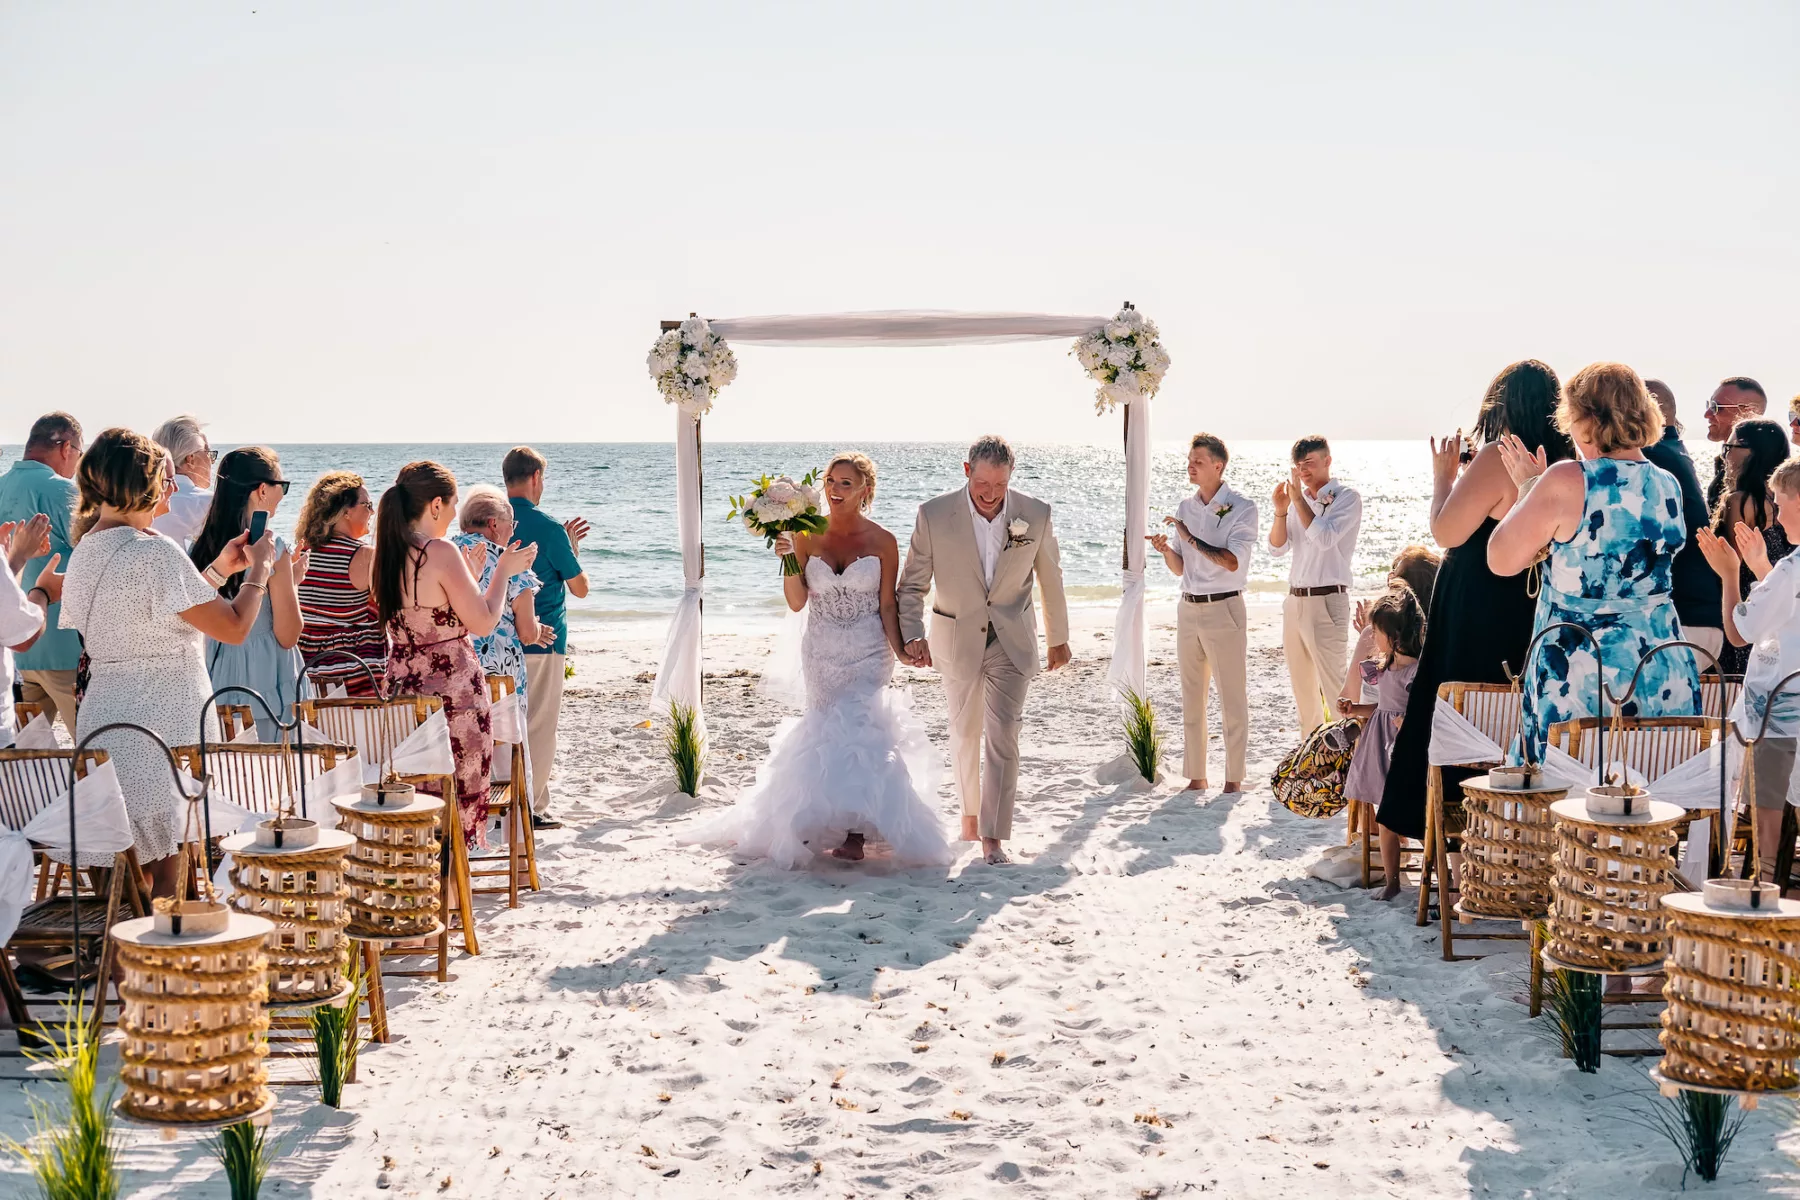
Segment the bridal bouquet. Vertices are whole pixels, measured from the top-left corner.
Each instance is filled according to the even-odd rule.
[[[1096,410],[1102,414],[1118,404],[1155,395],[1170,364],[1170,358],[1158,340],[1158,328],[1128,304],[1113,320],[1078,339],[1071,352],[1091,377],[1101,384],[1096,393]]]
[[[737,372],[737,362],[728,344],[712,331],[705,319],[690,317],[676,329],[663,332],[654,344],[647,361],[648,371],[667,403],[676,404],[689,415],[698,417],[709,411],[719,389],[733,381]]]
[[[767,545],[772,547],[779,534],[792,532],[821,533],[828,527],[821,494],[816,485],[821,472],[815,468],[797,482],[787,475],[772,478],[766,474],[755,480],[752,491],[746,496],[731,497],[732,509],[726,520],[740,520],[751,533],[764,537]],[[783,575],[797,575],[802,571],[797,557],[786,553],[781,559]]]

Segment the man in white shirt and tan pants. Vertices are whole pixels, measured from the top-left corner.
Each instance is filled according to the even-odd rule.
[[[1292,451],[1293,466],[1289,480],[1276,485],[1273,496],[1275,511],[1268,541],[1276,556],[1285,556],[1292,547],[1289,594],[1284,603],[1284,648],[1303,738],[1324,722],[1329,700],[1341,694],[1347,670],[1350,616],[1349,589],[1353,580],[1352,561],[1363,512],[1359,494],[1331,478],[1331,456],[1326,438],[1314,435],[1297,440]]]
[[[1239,792],[1245,775],[1249,726],[1247,691],[1247,628],[1243,593],[1258,529],[1257,505],[1222,481],[1230,456],[1221,438],[1201,432],[1193,437],[1187,462],[1188,477],[1198,490],[1164,520],[1170,529],[1148,538],[1172,572],[1182,577],[1182,599],[1177,612],[1177,655],[1181,679],[1184,734],[1184,765],[1189,790],[1205,790],[1208,786],[1208,684],[1216,678],[1224,732],[1226,793]]]

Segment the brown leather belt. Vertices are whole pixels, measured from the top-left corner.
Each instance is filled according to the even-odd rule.
[[[1201,595],[1183,593],[1183,601],[1195,603],[1210,603],[1224,600],[1241,595],[1239,591]]]
[[[1288,593],[1292,596],[1303,597],[1317,597],[1347,592],[1348,588],[1344,585],[1335,585],[1331,586],[1308,588],[1290,588]]]

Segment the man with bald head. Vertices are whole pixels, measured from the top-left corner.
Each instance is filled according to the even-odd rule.
[[[1660,379],[1646,379],[1645,384],[1663,414],[1664,428],[1662,439],[1643,448],[1645,455],[1653,464],[1672,474],[1680,485],[1687,539],[1671,564],[1673,599],[1683,635],[1718,655],[1723,645],[1720,579],[1703,558],[1695,533],[1710,524],[1710,510],[1698,480],[1696,468],[1680,437],[1681,430],[1672,389]]]
[[[1716,388],[1705,408],[1708,441],[1721,444],[1729,440],[1732,429],[1740,420],[1764,416],[1768,399],[1763,388],[1755,379],[1745,376],[1726,378]],[[1716,509],[1725,484],[1725,462],[1722,454],[1715,458],[1713,476],[1706,493],[1709,510]]]

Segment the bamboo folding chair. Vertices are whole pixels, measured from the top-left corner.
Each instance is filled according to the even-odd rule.
[[[45,710],[43,704],[27,701],[15,701],[13,707],[16,729],[22,729],[38,716],[43,714]]]
[[[473,895],[506,893],[509,908],[517,908],[520,887],[535,891],[539,886],[523,740],[516,744],[496,740],[494,750],[494,774],[490,782],[489,813],[503,818],[507,844],[505,852],[469,855],[471,880],[504,877],[505,884],[472,888]],[[491,703],[498,704],[513,696],[517,681],[506,675],[488,675],[487,682]]]
[[[0,994],[21,1044],[33,1036],[29,1027],[44,1020],[31,1011],[63,1000],[26,1000],[11,964],[17,951],[69,949],[72,962],[78,940],[85,955],[97,950],[98,966],[90,1025],[96,1031],[102,1027],[107,1006],[106,989],[114,974],[113,947],[107,931],[119,920],[121,903],[139,917],[149,913],[135,850],[116,853],[109,871],[87,871],[94,892],[105,891],[105,902],[82,909],[79,931],[72,926],[68,906],[54,895],[42,895],[25,908],[15,932],[0,954]],[[88,749],[77,765],[74,750],[32,750],[0,749],[0,823],[17,832],[60,797],[67,796],[71,769],[81,776],[108,760],[105,750]],[[77,980],[68,995],[79,996],[86,988]],[[81,887],[75,872],[71,872],[70,887]],[[60,965],[60,960],[50,960],[46,965]]]
[[[386,763],[397,745],[444,707],[440,698],[429,696],[401,696],[382,699],[371,697],[316,698],[296,701],[296,715],[335,744],[356,747],[365,765]],[[444,931],[437,935],[436,966],[432,971],[386,971],[395,977],[435,976],[440,982],[447,979],[448,950],[453,916],[459,921],[465,949],[470,956],[480,954],[475,926],[467,849],[462,833],[453,775],[400,775],[403,782],[440,788],[445,805],[439,824],[445,850]],[[408,942],[382,947],[384,956],[403,957],[426,953],[418,943]]]
[[[1706,751],[1720,735],[1723,725],[1718,718],[1693,716],[1624,717],[1585,717],[1553,724],[1548,731],[1548,743],[1560,748],[1585,766],[1599,769],[1600,746],[1603,741],[1608,770],[1616,763],[1652,782],[1685,761]],[[1651,991],[1607,995],[1606,1005],[1661,1003],[1661,987]],[[1659,1020],[1608,1023],[1606,1030],[1658,1029]],[[1660,1048],[1633,1048],[1604,1050],[1611,1056],[1630,1057],[1661,1054]],[[1532,1010],[1535,1015],[1541,1003],[1541,973],[1533,972]],[[1660,981],[1661,975],[1647,975],[1642,978]]]
[[[1460,853],[1462,822],[1448,820],[1449,805],[1444,793],[1442,767],[1436,764],[1428,769],[1426,829],[1422,859],[1416,925],[1428,925],[1432,875],[1436,873],[1442,957],[1448,962],[1477,956],[1456,953],[1454,943],[1457,936],[1452,897],[1460,893],[1448,861],[1450,853]],[[1521,719],[1520,692],[1509,684],[1450,682],[1439,685],[1438,698],[1446,702],[1499,747],[1506,748],[1518,734]],[[1477,940],[1524,940],[1526,934],[1465,932],[1460,937]],[[1498,766],[1498,759],[1449,765],[1470,768]],[[1459,796],[1456,811],[1461,812]]]
[[[181,767],[197,779],[207,776],[225,797],[256,814],[281,815],[288,804],[299,815],[298,787],[303,779],[308,785],[351,755],[350,747],[330,744],[318,745],[244,744],[206,746],[203,758],[198,744],[173,748]],[[372,1040],[384,1044],[390,1040],[384,991],[381,985],[379,951],[373,943],[359,942],[368,983],[365,993],[366,1019]],[[276,1014],[271,1017],[271,1029],[310,1028],[309,1018]],[[276,1057],[314,1057],[310,1047],[298,1051],[286,1047],[270,1051]],[[318,800],[312,799],[307,807],[312,819],[318,819]],[[289,1038],[271,1038],[271,1043],[306,1040]]]
[[[252,707],[247,704],[218,703],[216,707],[221,730],[222,740],[229,741],[240,735],[247,729],[255,728],[255,721]]]

